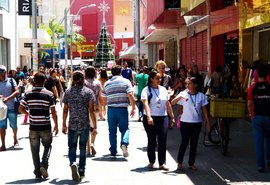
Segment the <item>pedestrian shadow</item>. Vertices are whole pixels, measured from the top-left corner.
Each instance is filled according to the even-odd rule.
[[[41,183],[49,180],[47,179],[42,179],[38,180],[34,179],[20,179],[22,180],[18,180],[10,182],[6,182],[6,184],[36,184]]]
[[[139,167],[134,169],[131,169],[132,172],[143,173],[149,172],[153,172],[159,170],[158,168],[150,168],[147,166],[143,167]]]
[[[140,147],[136,149],[140,150],[144,152],[147,152],[147,147]]]
[[[111,162],[127,162],[128,160],[121,155],[112,156],[109,154],[105,155],[101,156],[103,157],[98,157],[91,159],[95,161]]]
[[[70,185],[77,184],[85,184],[85,183],[89,184],[90,181],[83,181],[83,180],[79,182],[76,182],[70,179],[57,180],[59,179],[57,178],[55,179],[54,179],[48,183],[53,184],[60,185],[65,184],[66,185],[66,184]]]
[[[8,147],[5,151],[20,151],[24,149],[25,148],[23,148],[19,146],[10,146],[12,147]]]

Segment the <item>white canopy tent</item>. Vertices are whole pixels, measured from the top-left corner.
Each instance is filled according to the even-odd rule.
[[[122,52],[120,52],[120,56],[118,57],[125,59],[136,59],[137,55],[138,55],[136,44],[133,45],[127,48]],[[140,56],[141,60],[143,57],[142,57],[143,55],[145,59],[148,58],[148,46],[141,42],[140,45]]]

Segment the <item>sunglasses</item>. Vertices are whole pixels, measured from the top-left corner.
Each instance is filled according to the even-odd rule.
[[[0,73],[4,73],[6,71],[4,69],[0,69]]]

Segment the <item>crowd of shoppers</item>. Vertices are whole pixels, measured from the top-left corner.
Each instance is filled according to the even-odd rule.
[[[109,70],[105,69],[96,69],[90,66],[80,71],[75,71],[72,75],[72,84],[68,89],[61,70],[47,69],[40,65],[39,72],[34,75],[32,70],[27,68],[11,70],[8,77],[6,66],[0,65],[0,96],[9,108],[6,119],[0,121],[1,145],[0,151],[6,150],[5,137],[8,120],[13,132],[14,145],[18,145],[17,132],[17,114],[14,109],[14,101],[18,95],[22,97],[19,111],[25,115],[24,123],[29,122],[30,126],[29,136],[34,168],[34,173],[37,179],[48,177],[49,156],[52,142],[52,133],[58,134],[58,124],[55,106],[59,101],[63,109],[62,133],[67,134],[69,163],[74,181],[78,182],[85,176],[86,156],[96,155],[95,142],[97,133],[98,121],[107,121],[109,132],[110,154],[113,158],[118,155],[117,134],[117,128],[121,134],[119,146],[125,158],[129,156],[128,149],[130,142],[129,116],[133,117],[135,113],[135,103],[134,84],[138,88],[136,94],[138,109],[138,121],[143,124],[147,137],[147,146],[148,168],[154,168],[156,160],[156,146],[158,152],[157,157],[160,170],[170,170],[166,163],[167,136],[169,128],[173,128],[175,117],[181,122],[179,138],[181,138],[177,159],[177,169],[182,171],[186,149],[190,145],[188,165],[191,170],[198,170],[195,164],[199,135],[203,125],[210,131],[209,113],[207,108],[208,102],[204,93],[208,90],[217,97],[226,97],[237,98],[242,97],[242,87],[236,74],[231,74],[229,70],[222,71],[222,67],[218,66],[212,75],[208,75],[209,79],[205,84],[196,64],[189,69],[183,66],[176,70],[168,67],[164,61],[158,60],[153,68],[145,66],[139,69],[137,75],[125,62],[123,66],[115,65]],[[268,97],[268,88],[264,71],[258,67],[258,81],[248,92],[248,107],[252,117],[258,169],[261,172],[265,171],[265,166],[270,164],[270,158],[268,129],[269,114],[258,108],[262,104],[267,107],[268,99],[261,101],[257,96]],[[263,142],[266,136],[267,143],[266,158],[264,160]],[[76,162],[76,155],[78,140],[80,153],[79,162]],[[41,161],[39,155],[40,141],[44,148]],[[173,114],[172,105],[177,105],[178,109],[177,115]],[[50,112],[53,118],[55,125],[52,130],[50,119]],[[267,87],[263,92],[261,86]],[[130,116],[128,109],[131,105]],[[261,126],[266,126],[260,131]],[[69,123],[66,122],[69,115]]]

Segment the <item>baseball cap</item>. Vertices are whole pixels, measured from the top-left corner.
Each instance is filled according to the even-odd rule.
[[[0,71],[3,72],[7,70],[5,66],[4,65],[0,65]]]

